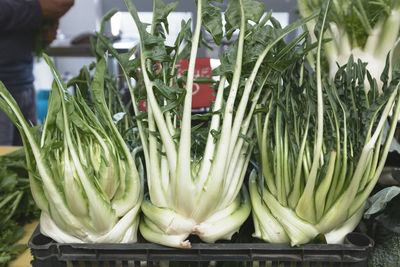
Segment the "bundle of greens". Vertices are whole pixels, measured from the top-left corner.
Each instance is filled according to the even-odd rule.
[[[34,202],[30,191],[29,180],[24,151],[22,149],[0,157],[0,267],[7,266],[7,263],[26,249],[26,245],[16,243],[21,239],[24,234],[23,226],[32,220],[39,217],[40,213]]]
[[[103,58],[98,61],[90,87],[92,101],[86,101],[77,90],[75,96],[68,94],[66,84],[62,82],[59,74],[50,59],[44,54],[44,58],[50,67],[54,77],[53,89],[49,102],[48,114],[42,131],[38,134],[38,127],[29,127],[14,99],[0,82],[0,107],[10,118],[20,131],[24,144],[29,172],[29,180],[34,200],[42,212],[40,220],[41,232],[59,242],[80,243],[104,243],[135,242],[139,219],[138,215],[143,193],[141,180],[142,170],[136,168],[136,163],[141,167],[140,162],[135,162],[136,151],[131,152],[117,128],[106,104],[104,93],[104,77],[106,73],[106,62]]]
[[[331,9],[329,12],[329,25],[324,37],[333,39],[325,44],[325,53],[329,66],[330,77],[333,78],[339,66],[345,65],[352,54],[355,59],[368,63],[367,68],[371,75],[377,81],[381,94],[383,84],[380,80],[380,76],[384,70],[386,61],[388,56],[391,63],[391,68],[397,63],[400,58],[400,46],[398,40],[400,33],[400,0],[381,0],[377,1],[369,0],[333,0]],[[298,0],[298,3],[301,15],[305,17],[314,12],[320,10],[324,0]],[[310,21],[307,25],[311,32],[314,28],[316,21]],[[391,70],[387,73],[391,76]]]
[[[219,44],[223,36],[221,10],[206,0],[197,1],[196,25],[193,34],[190,29],[191,21],[182,22],[182,28],[173,47],[165,46],[165,36],[168,32],[167,16],[176,7],[177,3],[164,4],[161,0],[154,0],[153,20],[149,32],[146,25],[140,21],[135,6],[130,0],[125,1],[140,33],[140,59],[131,59],[134,49],[127,53],[119,55],[105,37],[99,36],[107,48],[118,60],[123,70],[130,89],[136,115],[139,119],[138,127],[142,143],[146,165],[147,182],[149,194],[142,204],[144,217],[140,225],[141,234],[149,241],[175,247],[191,247],[187,237],[191,234],[197,234],[204,242],[213,242],[219,239],[230,239],[249,215],[251,209],[247,191],[242,185],[253,146],[251,139],[254,133],[250,126],[254,110],[268,76],[267,60],[273,59],[272,53],[277,53],[273,49],[287,34],[304,24],[308,20],[302,20],[284,29],[267,25],[268,20],[278,24],[271,16],[271,11],[265,18],[260,20],[264,12],[264,4],[251,0],[231,0],[225,12],[226,26],[226,34],[229,39],[234,31],[239,30],[238,38],[221,59],[222,65],[213,73],[219,77],[215,103],[213,104],[211,122],[206,128],[192,127],[192,94],[196,57],[201,38],[202,28],[213,36],[215,42]],[[185,77],[177,77],[176,61],[189,54],[189,66]],[[144,96],[146,101],[146,112],[141,112],[137,104],[139,99]],[[192,136],[200,137],[196,132],[203,133],[204,145],[198,145],[199,141]],[[134,89],[129,81],[131,77],[137,78],[138,87]],[[284,47],[283,54],[294,47],[296,42]],[[136,73],[139,64],[141,73]],[[249,21],[256,22],[253,26]]]
[[[250,191],[255,227],[255,236],[270,242],[282,243],[289,242],[293,245],[307,243],[320,234],[324,234],[328,243],[338,243],[346,234],[354,229],[362,217],[365,201],[374,187],[382,171],[396,126],[396,119],[391,122],[390,129],[382,148],[381,145],[384,125],[394,104],[394,118],[398,117],[400,109],[399,79],[395,79],[389,84],[387,67],[382,76],[383,94],[379,94],[379,88],[367,71],[366,64],[360,61],[356,63],[351,56],[346,66],[340,67],[332,83],[322,79],[321,66],[321,50],[330,2],[326,0],[315,28],[315,34],[318,38],[316,73],[308,73],[302,62],[279,75],[275,84],[271,88],[271,96],[259,107],[267,111],[257,114],[256,123],[261,173],[259,180],[255,171],[250,176]],[[368,76],[370,91],[366,91],[364,83]]]

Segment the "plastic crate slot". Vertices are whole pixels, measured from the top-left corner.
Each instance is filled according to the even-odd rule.
[[[309,253],[304,256],[304,261],[309,262],[341,262],[343,261],[343,257],[340,255],[336,255],[332,254],[324,255],[324,254],[320,252],[317,252],[313,253]]]
[[[282,252],[276,251],[271,251],[266,250],[262,251],[256,251],[258,252],[253,254],[253,260],[258,261],[277,261],[282,260],[280,261],[296,262],[303,261],[303,259],[302,255],[297,252],[297,254],[294,250],[291,254],[290,251],[280,251]]]

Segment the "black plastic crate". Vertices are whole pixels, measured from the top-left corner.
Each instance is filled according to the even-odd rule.
[[[310,266],[368,266],[368,259],[374,243],[372,239],[361,233],[350,233],[346,238],[346,244],[342,245],[308,244],[297,247],[290,247],[289,245],[260,243],[218,243],[214,244],[194,243],[190,249],[176,249],[150,243],[122,244],[60,244],[41,234],[38,227],[33,234],[28,243],[34,258],[31,264],[35,267],[56,267],[60,266],[87,267],[126,267],[149,266],[168,266],[167,261],[172,266],[251,266],[258,267],[271,266],[275,267]]]

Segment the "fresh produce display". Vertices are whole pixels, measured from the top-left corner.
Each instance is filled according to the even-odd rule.
[[[24,151],[21,149],[0,157],[0,266],[3,267],[10,261],[26,249],[26,244],[17,244],[24,234],[24,230],[23,226],[33,220],[39,218],[40,212],[35,203],[31,195],[28,173]]]
[[[103,18],[97,40],[90,43],[97,62],[81,69],[79,75],[65,84],[48,55],[42,54],[54,77],[45,125],[33,127],[26,121],[12,96],[0,81],[0,107],[19,129],[23,140],[26,168],[19,157],[14,166],[8,167],[9,161],[16,158],[15,153],[0,161],[0,266],[16,255],[21,247],[14,244],[22,234],[21,225],[37,213],[32,201],[25,193],[29,184],[34,201],[41,212],[40,232],[60,243],[136,243],[138,229],[146,241],[178,248],[189,248],[194,234],[207,243],[231,239],[252,212],[255,237],[271,243],[289,243],[294,247],[322,237],[329,243],[338,243],[357,226],[364,212],[366,201],[382,172],[400,113],[400,75],[399,66],[400,50],[397,41],[400,30],[400,0],[371,1],[351,0],[298,0],[303,18],[283,29],[271,12],[264,14],[264,5],[254,0],[230,0],[224,11],[214,3],[224,1],[196,0],[197,13],[193,31],[191,21],[181,21],[181,29],[173,46],[166,45],[166,37],[169,33],[168,16],[178,6],[177,2],[166,4],[161,0],[154,0],[152,24],[140,22],[138,11],[131,0],[124,0],[140,34],[140,44],[125,53],[118,53],[104,33],[105,24],[118,11],[112,10]],[[220,64],[212,73],[215,79],[195,78],[196,59],[206,31],[218,45],[225,39],[235,38],[220,57]],[[192,114],[193,85],[200,82],[211,83],[216,92],[209,114]],[[107,70],[109,53],[118,61],[122,75],[110,75]],[[383,190],[369,207],[369,211],[382,208],[388,200]],[[310,33],[306,30],[289,42],[284,40],[287,35],[307,24]],[[181,75],[178,71],[178,61],[188,58],[188,70]],[[123,81],[127,86],[130,102],[120,98]],[[19,169],[29,170],[29,177],[17,176]],[[20,205],[26,205],[27,219],[21,216]],[[251,235],[244,231],[245,238],[237,240],[247,240]],[[392,114],[388,130],[384,127]],[[325,58],[330,72],[324,69]]]
[[[389,132],[381,147],[384,125],[394,104],[394,118],[398,117],[400,109],[399,81],[398,77],[389,84],[387,68],[382,75],[382,89],[370,78],[368,92],[363,84],[368,74],[365,62],[355,62],[351,56],[346,65],[337,71],[332,82],[322,79],[321,66],[321,51],[324,29],[328,22],[329,1],[326,1],[315,28],[315,34],[318,38],[318,43],[315,73],[309,73],[301,63],[278,76],[278,82],[271,89],[271,98],[266,100],[262,107],[268,111],[256,115],[256,126],[260,159],[261,179],[257,180],[255,171],[250,177],[250,193],[252,202],[255,227],[255,236],[274,243],[290,242],[293,246],[309,242],[320,234],[324,234],[328,243],[335,243],[343,241],[344,236],[356,227],[362,216],[366,200],[374,187],[383,169],[396,125],[397,120],[392,120]]]
[[[45,59],[49,65],[54,76],[53,90],[50,98],[47,118],[39,135],[36,127],[30,127],[23,117],[16,103],[1,82],[0,85],[0,107],[10,118],[19,129],[23,139],[30,179],[31,190],[36,203],[42,212],[40,220],[41,232],[59,242],[82,243],[102,243],[135,242],[139,217],[140,206],[143,192],[140,179],[141,172],[136,169],[135,154],[131,152],[116,127],[105,101],[104,90],[104,78],[106,71],[106,64],[104,58],[98,62],[90,88],[94,103],[87,103],[77,90],[75,96],[68,95],[66,86],[61,80],[50,59],[44,54]]]
[[[398,41],[400,36],[400,0],[333,0],[328,16],[329,22],[328,29],[323,38],[331,38],[331,41],[325,43],[325,54],[329,67],[330,77],[334,78],[336,72],[339,66],[346,64],[351,54],[356,60],[360,59],[364,62],[368,63],[367,68],[372,77],[376,79],[381,94],[383,84],[379,77],[384,71],[387,58],[391,61],[390,70],[387,74],[391,77],[393,66],[400,60],[400,46]],[[324,0],[298,0],[299,9],[302,16],[306,17],[315,12],[320,10]],[[316,20],[309,22],[307,25],[311,33],[314,28]],[[370,85],[366,82],[366,86]]]
[[[248,217],[251,209],[246,187],[242,187],[253,146],[251,139],[254,133],[250,126],[254,110],[268,76],[268,69],[265,63],[267,58],[272,58],[271,50],[289,33],[304,24],[307,20],[302,20],[284,29],[268,26],[267,22],[271,19],[271,12],[261,21],[265,5],[252,0],[242,0],[230,1],[225,12],[226,26],[226,35],[229,39],[235,30],[239,30],[239,36],[222,59],[222,65],[213,73],[220,78],[216,98],[212,109],[213,115],[206,131],[199,130],[199,126],[192,127],[192,93],[195,65],[202,28],[210,33],[218,45],[223,36],[221,10],[213,5],[207,0],[197,1],[197,19],[194,32],[189,31],[190,22],[182,22],[182,29],[173,47],[166,46],[164,36],[168,30],[167,17],[177,3],[166,5],[159,0],[154,1],[153,21],[149,32],[139,18],[136,8],[130,0],[125,1],[140,33],[140,60],[127,60],[128,54],[118,55],[106,39],[100,37],[109,50],[119,61],[129,84],[132,65],[141,63],[139,76],[133,76],[138,80],[139,88],[144,83],[146,98],[146,120],[138,122],[145,158],[149,196],[143,201],[142,208],[144,217],[140,225],[141,234],[149,241],[175,247],[190,247],[190,243],[187,239],[190,234],[197,234],[204,242],[214,242],[220,239],[230,239]],[[187,74],[183,79],[178,77],[175,64],[180,56],[189,52],[189,66]],[[132,101],[137,104],[138,91],[131,87]],[[204,140],[205,146],[196,146],[199,137]],[[137,116],[143,116],[136,104],[134,108]],[[284,47],[288,52],[296,43]],[[255,22],[254,26],[249,25],[249,21]]]

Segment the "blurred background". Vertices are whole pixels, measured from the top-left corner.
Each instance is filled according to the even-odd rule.
[[[135,25],[126,8],[123,0],[75,0],[75,4],[60,21],[56,39],[51,45],[46,53],[53,57],[56,67],[61,74],[64,80],[67,81],[78,74],[81,67],[85,65],[89,65],[94,59],[91,55],[89,44],[90,37],[95,35],[100,26],[101,19],[110,9],[117,8],[119,11],[111,20],[106,29],[106,33],[115,40],[114,47],[122,50],[131,48],[138,43],[138,32]],[[47,100],[52,81],[52,76],[47,66],[42,59],[36,58],[34,65],[35,87],[37,91],[38,103],[38,116],[42,122],[47,110]],[[194,0],[180,0],[178,6],[175,10],[168,18],[170,33],[167,39],[167,43],[173,43],[180,30],[181,21],[192,19],[192,21],[196,21],[196,8]],[[259,0],[265,3],[265,11],[273,10],[273,16],[280,22],[283,27],[294,21],[298,18],[297,1],[293,0]],[[205,57],[213,59],[218,59],[218,55],[223,50],[223,46],[230,42],[226,40],[219,46],[215,45],[210,37],[204,34],[204,38],[211,49],[203,47],[199,50],[199,57]],[[140,19],[145,22],[151,23],[152,15],[153,1],[147,0],[133,0],[139,12]],[[228,2],[227,0],[222,3],[215,3],[224,10]],[[219,60],[211,60],[212,67]],[[110,68],[118,69],[116,62],[113,67],[111,63]],[[298,34],[295,32],[287,38],[292,38]],[[165,3],[175,2],[172,0],[164,0]]]

